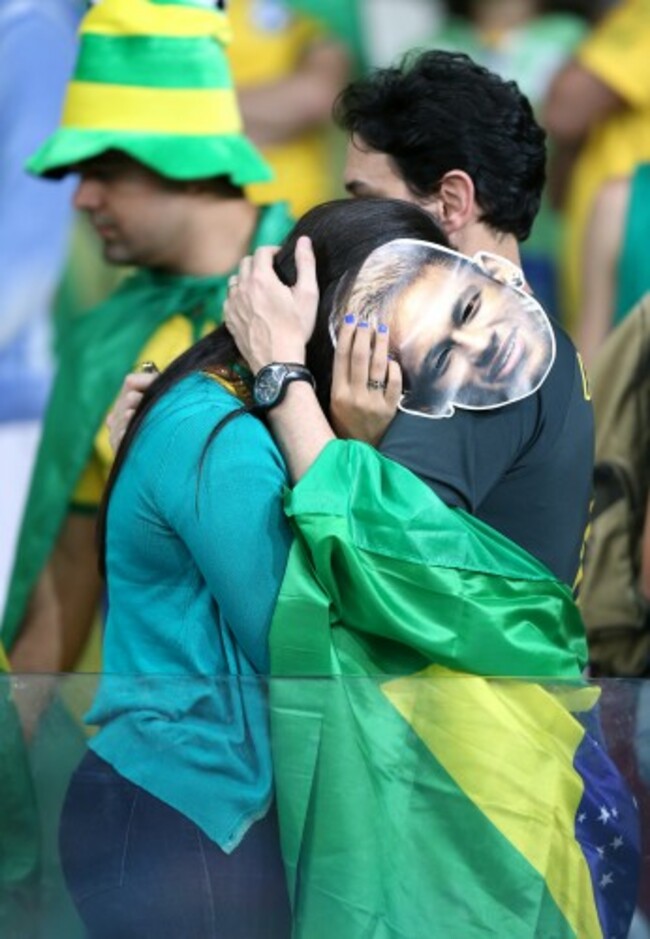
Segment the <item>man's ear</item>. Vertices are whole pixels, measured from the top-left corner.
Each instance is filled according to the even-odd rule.
[[[451,170],[443,176],[437,192],[424,206],[433,214],[447,235],[454,235],[478,220],[479,212],[476,202],[474,184],[471,178],[466,172],[459,170]]]

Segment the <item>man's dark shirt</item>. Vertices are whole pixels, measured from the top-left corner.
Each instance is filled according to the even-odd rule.
[[[430,419],[399,412],[380,444],[381,452],[418,475],[449,505],[463,508],[512,540],[542,562],[560,579],[573,586],[579,569],[591,495],[594,452],[593,414],[582,367],[572,342],[557,325],[553,324],[557,346],[556,360],[542,387],[531,397],[487,412],[456,410],[452,418]]]

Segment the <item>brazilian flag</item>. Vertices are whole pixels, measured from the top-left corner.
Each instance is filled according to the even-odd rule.
[[[627,934],[636,899],[639,865],[638,821],[635,803],[604,747],[596,720],[598,691],[580,678],[586,655],[583,626],[569,589],[533,558],[480,521],[444,505],[423,482],[362,443],[332,442],[287,498],[286,510],[297,532],[271,630],[272,681],[271,724],[283,853],[293,907],[295,939],[431,939],[504,939],[606,939]]]

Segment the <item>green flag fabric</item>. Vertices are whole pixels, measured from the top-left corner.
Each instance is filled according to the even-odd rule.
[[[609,936],[632,916],[638,867],[638,838],[635,806],[618,773],[586,727],[594,715],[598,693],[580,680],[586,654],[582,623],[569,590],[532,557],[476,519],[444,505],[424,483],[362,443],[333,441],[287,498],[286,510],[297,532],[271,629],[271,727],[283,853],[294,914],[294,939],[426,939],[436,936],[560,939]],[[598,801],[614,813],[628,852],[616,854],[616,877],[630,886],[615,898],[600,896],[597,850]]]
[[[94,439],[126,375],[135,365],[138,354],[155,330],[173,316],[184,315],[195,324],[194,336],[198,339],[205,321],[220,322],[229,275],[201,278],[177,276],[142,270],[127,279],[107,301],[67,326],[57,374],[44,422],[43,431],[18,544],[1,633],[5,648],[10,651],[20,626],[33,585],[47,561],[68,508],[71,495],[90,454]],[[284,202],[262,208],[250,251],[262,245],[280,244],[293,225]]]

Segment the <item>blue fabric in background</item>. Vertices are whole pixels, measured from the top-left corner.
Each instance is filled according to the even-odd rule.
[[[0,7],[0,421],[35,420],[41,415],[48,395],[52,372],[50,341],[50,305],[64,262],[72,213],[71,198],[74,180],[55,182],[31,178],[23,169],[25,160],[58,125],[66,83],[73,67],[76,45],[76,28],[86,5],[80,0],[2,0]]]

